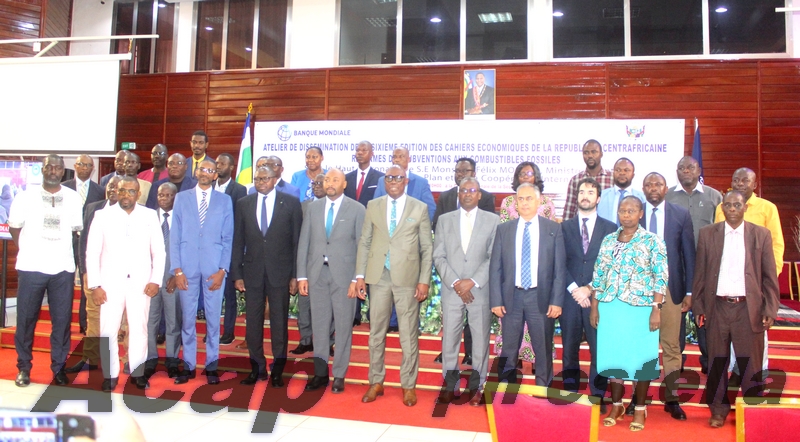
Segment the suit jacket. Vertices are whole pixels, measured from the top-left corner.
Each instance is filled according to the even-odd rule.
[[[168,281],[173,275],[170,274],[171,260],[170,248],[169,239],[169,234],[166,241],[164,242],[165,248],[166,259],[165,260],[165,266],[163,278],[161,285],[161,288],[166,289]],[[159,215],[160,211],[156,210],[159,228],[163,222],[163,216],[159,220]],[[170,217],[173,215],[170,213]],[[163,238],[163,232],[162,235]]]
[[[81,274],[86,274],[86,255],[87,241],[90,230],[96,211],[104,209],[108,205],[108,200],[102,200],[90,204],[88,203],[84,206],[83,213],[83,224],[84,228],[80,235],[79,248],[80,252],[79,267]]]
[[[687,292],[691,291],[694,275],[696,251],[694,241],[693,224],[688,209],[665,201],[664,215],[665,219],[663,239],[667,248],[668,270],[668,286],[673,303],[680,304],[683,300]],[[640,225],[646,229],[645,219],[651,215],[645,212],[645,216],[640,219]]]
[[[109,180],[114,176],[116,176],[116,171],[112,171],[111,173],[107,174],[100,178],[99,182],[100,188],[105,189],[107,185]]]
[[[275,189],[281,192],[289,194],[299,199],[300,195],[300,189],[297,187],[282,179],[275,185]],[[254,185],[250,185],[252,186],[247,189],[247,195],[255,194],[257,191]]]
[[[457,210],[458,195],[459,187],[456,186],[444,192],[440,193],[436,206],[436,209],[433,217],[432,224],[433,229],[436,230],[437,222],[441,215]],[[481,197],[478,204],[479,209],[493,213],[495,213],[495,196],[490,192],[485,190],[481,190]]]
[[[348,288],[351,281],[355,279],[356,262],[358,245],[363,225],[366,210],[361,204],[350,198],[341,196],[337,204],[341,204],[334,219],[330,237],[326,236],[326,208],[328,204],[328,198],[319,199],[310,202],[304,215],[297,253],[297,279],[304,278],[314,281],[318,279],[324,263],[324,257],[328,258],[329,268],[334,281],[339,288]]]
[[[243,279],[246,287],[262,288],[265,272],[272,287],[288,287],[289,281],[296,276],[297,248],[302,222],[302,212],[299,200],[293,196],[285,193],[274,191],[275,203],[271,220],[266,235],[262,235],[256,214],[257,200],[262,196],[258,193],[246,196],[237,202],[236,210],[231,277],[235,280]]]
[[[206,278],[221,269],[228,271],[230,266],[234,224],[231,198],[223,193],[208,189],[211,193],[203,226],[200,225],[198,204],[194,188],[177,193],[174,201],[170,239],[171,264],[170,273],[174,275],[176,269],[180,268],[188,278],[199,277]]]
[[[224,193],[228,195],[231,199],[233,206],[235,207],[236,202],[247,195],[247,190],[245,186],[231,179],[226,188]]]
[[[96,202],[101,201],[105,199],[105,192],[104,187],[102,187],[93,181],[89,180],[89,187],[86,200],[84,206]],[[77,191],[77,179],[72,179],[63,182],[62,185],[73,190]]]
[[[488,105],[481,110],[481,114],[494,114],[495,93],[493,88],[487,85],[486,85],[483,92],[479,98],[481,105],[486,104]],[[475,107],[475,102],[472,89],[469,89],[465,101],[465,112]]]
[[[380,281],[384,267],[387,253],[390,253],[390,273],[393,285],[404,287],[414,287],[418,284],[430,284],[432,265],[432,251],[433,247],[430,223],[426,204],[408,195],[402,215],[398,217],[396,229],[390,238],[387,216],[388,196],[371,200],[368,204],[358,249],[356,271],[358,275],[363,275],[367,284],[374,284]]]
[[[567,278],[567,287],[573,282],[579,286],[584,286],[591,283],[595,265],[602,241],[608,235],[617,231],[617,226],[612,222],[598,216],[593,229],[589,246],[586,253],[583,252],[580,215],[579,214],[561,223],[565,247]]]
[[[433,219],[436,208],[436,204],[433,197],[428,180],[420,176],[408,171],[407,175],[409,179],[405,193],[409,196],[414,198],[428,205],[429,221]],[[373,200],[385,195],[386,195],[385,184],[385,180],[382,184],[381,182],[376,189]]]
[[[489,303],[489,274],[490,260],[497,227],[499,223],[499,217],[494,213],[478,209],[475,213],[475,221],[466,253],[463,249],[461,241],[461,211],[450,211],[441,217],[434,238],[433,260],[442,282],[442,291],[455,296],[452,287],[456,280],[471,278],[477,285],[471,290],[476,301]]]
[[[538,252],[537,295],[540,311],[546,313],[549,305],[563,306],[567,278],[565,248],[562,232],[558,223],[539,216],[539,239]],[[515,281],[516,261],[515,251],[516,247],[516,231],[519,218],[503,223],[498,226],[493,249],[490,267],[490,288],[491,308],[503,306],[508,310],[513,307],[513,297],[516,285]]]
[[[745,283],[746,299],[752,331],[758,333],[763,332],[762,316],[776,318],[779,306],[779,290],[770,230],[745,221],[744,239],[745,245]],[[721,267],[721,262],[724,245],[725,221],[701,228],[698,242],[696,267],[693,285],[693,311],[695,315],[703,315],[713,318],[716,302],[717,290]]]
[[[383,187],[382,180],[385,174],[371,166],[369,171],[366,175],[362,187],[361,197],[356,200],[365,207],[375,196],[376,191],[379,187]],[[358,183],[360,179],[360,171],[358,167],[345,175],[347,185],[344,192],[344,195],[355,200]]]
[[[157,195],[159,186],[169,181],[169,177],[159,180],[152,184],[146,201],[145,206],[154,210],[158,209]],[[197,185],[197,181],[189,175],[186,175],[178,187],[178,191],[179,193],[186,190],[193,189]]]

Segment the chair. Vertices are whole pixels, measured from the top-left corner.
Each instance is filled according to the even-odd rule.
[[[792,267],[790,262],[783,261],[783,268],[781,273],[779,276],[779,283],[780,295],[790,295],[790,300],[794,300],[794,292],[792,284],[793,283],[792,272]],[[799,265],[795,262],[795,266]]]

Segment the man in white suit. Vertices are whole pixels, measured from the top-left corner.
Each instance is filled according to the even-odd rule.
[[[101,352],[101,359],[105,379],[102,385],[103,391],[110,392],[116,387],[120,369],[119,365],[117,336],[124,310],[129,324],[129,361],[136,386],[142,389],[147,388],[147,380],[143,375],[147,352],[147,327],[150,299],[157,294],[164,274],[166,257],[163,237],[156,213],[152,210],[136,203],[140,195],[139,184],[135,177],[123,177],[118,186],[118,203],[96,213],[88,238],[86,258],[87,280],[94,302],[102,307],[100,311],[100,336],[107,339],[109,353]]]
[[[326,387],[329,381],[328,368],[328,348],[331,324],[334,324],[336,353],[333,364],[334,379],[332,393],[341,393],[344,389],[344,378],[349,364],[352,339],[352,325],[355,313],[356,296],[355,287],[355,267],[358,243],[360,237],[366,209],[360,203],[343,195],[346,184],[346,177],[339,169],[330,169],[325,176],[323,184],[327,196],[309,203],[304,218],[298,246],[297,261],[297,275],[299,294],[310,299],[314,355],[315,375],[305,387],[310,391]]]
[[[436,402],[449,404],[454,398],[459,378],[459,350],[464,323],[464,312],[469,314],[469,326],[473,335],[472,350],[472,373],[469,380],[470,405],[477,406],[481,404],[482,392],[488,371],[489,343],[491,316],[489,297],[489,267],[496,229],[500,218],[495,214],[477,208],[481,195],[479,182],[472,176],[461,180],[458,190],[459,210],[443,214],[438,220],[434,242],[433,261],[442,280],[443,336],[442,345],[442,369],[445,385]]]

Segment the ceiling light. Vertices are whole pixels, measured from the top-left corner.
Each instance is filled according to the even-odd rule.
[[[440,23],[442,21],[441,18],[437,17],[432,17],[430,20],[430,22],[435,23]]]
[[[387,28],[396,26],[396,19],[389,19],[382,17],[368,17],[364,19],[373,27],[382,28]]]
[[[723,13],[728,11],[727,7],[721,6],[717,8],[716,7],[715,12],[719,13]]]
[[[485,24],[488,23],[497,23],[512,22],[513,20],[512,14],[509,12],[499,12],[497,13],[488,13],[478,14],[480,21]]]
[[[158,3],[158,7],[161,8],[165,8],[166,6],[166,4],[164,3]]]
[[[252,51],[252,48],[248,47],[245,47],[245,51],[250,52]]]
[[[211,31],[213,30],[213,27],[208,26],[204,28],[206,29],[204,30]]]
[[[564,15],[564,13],[560,11],[554,11],[553,14],[554,17],[563,17]]]

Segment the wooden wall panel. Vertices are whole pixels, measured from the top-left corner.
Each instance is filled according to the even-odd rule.
[[[163,144],[167,145],[169,152],[179,152],[189,154],[191,134],[198,130],[205,130],[206,123],[209,73],[191,73],[189,74],[170,75],[166,77],[167,84],[166,109]],[[214,150],[215,142],[209,146]]]
[[[9,39],[38,38],[40,34],[42,19],[42,0],[0,0],[0,40]],[[31,44],[9,44],[7,45],[0,45],[0,57],[31,57],[35,54],[32,50]]]
[[[120,149],[120,142],[133,141],[143,149],[149,150],[152,145],[162,142],[164,126],[167,75],[158,75],[146,76],[123,76],[120,83],[118,99],[116,149]]]
[[[71,36],[71,24],[72,0],[46,0],[45,17],[45,23],[44,36],[49,37],[66,37]],[[45,56],[64,56],[68,54],[69,46],[69,42],[61,42],[45,54]]]

